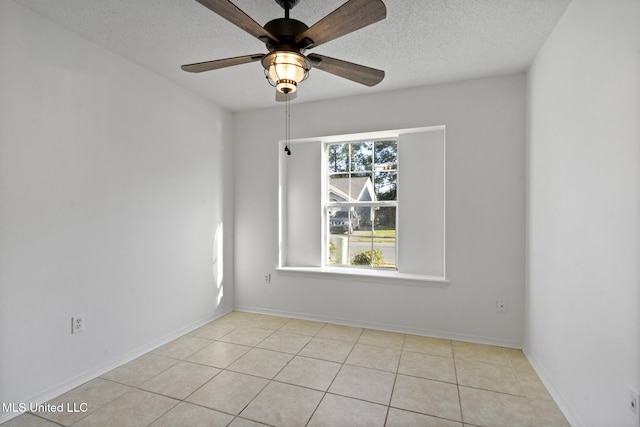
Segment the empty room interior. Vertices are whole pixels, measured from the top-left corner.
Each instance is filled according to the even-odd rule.
[[[640,1],[636,0],[349,0],[133,0],[2,0],[0,8],[0,423],[10,426],[170,425],[289,426],[521,426],[640,427]],[[285,66],[305,74],[282,78]]]

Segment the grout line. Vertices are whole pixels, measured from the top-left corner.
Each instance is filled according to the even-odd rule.
[[[460,389],[460,385],[458,375],[458,369],[455,356],[453,347],[453,343],[451,343],[451,357],[453,365],[454,373],[456,388],[458,396],[458,406],[459,404],[461,422],[463,426],[465,425],[464,412],[462,406],[462,401]]]

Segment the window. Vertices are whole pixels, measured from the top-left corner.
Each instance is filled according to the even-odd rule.
[[[280,146],[279,193],[279,270],[284,271],[375,276],[379,277],[441,282],[445,280],[445,126],[429,127],[322,137],[288,141],[293,155],[284,154],[284,140]]]
[[[326,266],[350,266],[362,268],[371,268],[396,269],[397,252],[396,247],[396,219],[398,175],[397,156],[397,139],[350,142],[325,144],[325,191],[324,214],[325,222]]]

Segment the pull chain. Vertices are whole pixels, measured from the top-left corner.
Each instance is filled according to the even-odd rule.
[[[290,98],[289,93],[284,94],[286,98],[285,109],[285,127],[286,125],[285,134],[285,146],[284,151],[288,154],[286,155],[291,155],[291,151],[288,146],[290,141]]]

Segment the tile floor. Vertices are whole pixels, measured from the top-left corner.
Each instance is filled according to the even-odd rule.
[[[427,426],[431,427],[498,426],[565,427],[569,425],[521,351],[505,348],[344,326],[326,323],[240,312],[233,312],[51,400],[51,404],[86,405],[86,412],[26,413],[5,423],[2,427],[25,426],[154,426],[216,426],[247,427],[251,426],[368,427]]]

